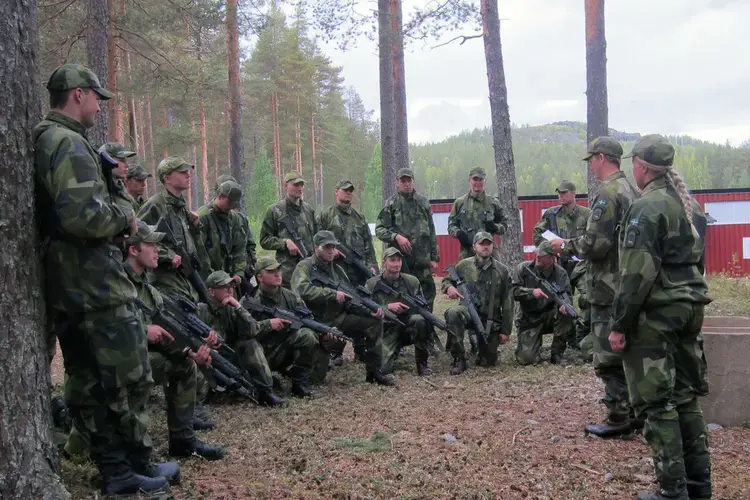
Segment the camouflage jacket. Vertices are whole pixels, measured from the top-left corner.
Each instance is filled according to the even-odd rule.
[[[257,262],[256,243],[250,227],[249,221],[243,213],[238,211],[233,212],[243,220],[243,225],[246,229],[246,238],[245,249],[247,268],[250,272],[250,274],[254,274],[255,266]]]
[[[390,287],[407,295],[419,297],[424,299],[423,294],[419,280],[415,277],[409,274],[401,273],[397,279],[393,281],[388,280],[382,273],[368,280],[365,287],[372,292],[375,288],[378,282],[382,281]],[[373,300],[384,307],[391,303],[398,302],[397,298],[389,294],[382,292],[373,292]],[[419,314],[415,311],[408,311],[408,314]]]
[[[133,211],[113,202],[107,190],[98,155],[85,136],[86,129],[82,124],[56,111],[51,111],[33,130],[37,203],[42,235],[46,246],[44,254],[47,305],[55,310],[76,313],[108,309],[134,301],[137,294],[123,267],[121,250],[110,243],[112,238],[129,231]]]
[[[291,288],[308,306],[318,321],[328,324],[346,310],[346,302],[339,304],[336,299],[336,291],[321,285],[312,281],[312,275],[316,272],[326,275],[337,281],[352,285],[342,267],[334,263],[327,263],[321,260],[316,256],[312,256],[301,261],[294,271],[291,282]]]
[[[211,327],[229,346],[233,348],[240,342],[252,339],[256,337],[258,331],[257,324],[248,311],[241,307],[237,308],[229,307],[215,307],[211,305],[203,303],[198,303],[196,313],[199,319]]]
[[[337,239],[362,255],[365,266],[369,268],[377,267],[376,256],[369,226],[363,216],[353,209],[346,210],[336,204],[321,211],[318,215],[318,230],[328,230],[333,232]],[[353,266],[348,266],[345,262],[338,261],[351,279],[364,282],[364,280],[359,280],[359,275]]]
[[[613,305],[612,330],[621,332],[628,336],[638,328],[639,314],[642,310],[652,310],[675,302],[710,303],[706,281],[703,276],[704,266],[705,235],[707,226],[706,217],[697,203],[693,199],[693,221],[698,237],[693,234],[678,194],[675,189],[667,184],[664,178],[657,178],[647,185],[641,198],[633,202],[626,216],[624,228],[620,236],[619,277]]]
[[[305,302],[294,292],[288,289],[281,287],[275,295],[268,294],[259,287],[253,298],[265,306],[270,307],[276,307],[293,312],[299,308],[306,308]],[[257,320],[258,331],[257,332],[257,337],[264,347],[272,349],[284,342],[293,330],[289,327],[275,332],[271,327],[271,320],[273,316],[260,313],[253,313],[253,317]]]
[[[516,274],[513,279],[513,295],[515,300],[519,302],[521,315],[528,316],[533,316],[556,309],[555,302],[551,299],[537,299],[533,297],[533,289],[540,288],[539,281],[533,278],[523,271],[525,268],[529,268],[536,274],[550,283],[559,287],[564,293],[561,298],[572,304],[572,290],[567,273],[561,266],[555,264],[550,268],[545,270],[541,270],[537,268],[535,261],[529,261],[519,263]]]
[[[194,263],[200,267],[200,254],[196,243],[200,237],[201,227],[196,228],[189,223],[187,205],[184,197],[177,198],[165,190],[148,199],[139,212],[138,217],[149,225],[155,226],[162,217],[167,219],[174,236],[183,247]],[[180,270],[172,267],[172,261],[176,254],[172,242],[165,239],[159,247],[159,265],[154,274],[154,284],[158,286],[172,289],[194,301],[198,300],[197,293],[187,279]]]
[[[292,256],[288,251],[286,245],[286,239],[292,240],[299,247],[298,242],[294,239],[281,219],[289,212],[296,225],[296,230],[303,241],[309,256],[314,252],[313,243],[313,237],[317,230],[317,226],[315,218],[315,212],[312,206],[300,199],[297,205],[290,200],[285,199],[278,202],[267,209],[261,228],[260,243],[262,248],[276,251],[276,259],[280,262],[284,284],[289,283],[295,267],[303,257],[299,256]]]
[[[484,265],[480,265],[476,256],[460,260],[455,266],[457,272],[474,296],[476,308],[481,317],[487,319],[489,315],[490,304],[494,298],[493,311],[493,320],[495,325],[499,325],[498,331],[507,335],[511,334],[514,316],[514,306],[513,293],[510,274],[508,268],[496,260],[490,258]],[[450,286],[455,286],[455,282],[448,276],[442,280],[442,290],[445,294]],[[493,281],[495,285],[493,298]]]
[[[548,230],[556,234],[561,238],[566,239],[573,239],[585,234],[587,223],[591,210],[587,207],[581,206],[576,204],[575,208],[571,210],[562,205],[553,206],[546,210],[534,228],[533,233],[533,241],[535,246],[539,246],[545,240],[541,235]],[[568,254],[563,254],[560,258],[560,265],[567,271],[570,277],[577,264],[582,265],[571,259],[572,255]]]
[[[402,193],[398,192],[387,200],[384,207],[379,214],[376,226],[376,237],[384,242],[384,248],[393,247],[399,248],[395,241],[398,234],[402,235],[409,239],[412,246],[412,254],[404,256],[405,270],[425,269],[429,267],[430,261],[439,261],[439,251],[431,208],[427,198],[417,193]]]
[[[624,173],[620,171],[611,175],[605,182],[591,203],[591,211],[584,234],[569,240],[562,252],[566,255],[574,255],[587,260],[586,276],[587,282],[587,298],[593,305],[610,306],[613,300],[618,268],[618,237],[625,213],[633,201],[638,198],[639,194],[626,178]]]
[[[128,192],[122,180],[119,179],[115,181],[117,192],[112,195],[115,202],[119,205],[128,208],[134,212],[132,213],[136,213],[140,210],[140,205]]]
[[[227,213],[223,212],[210,203],[199,208],[198,213],[202,226],[197,245],[201,259],[201,268],[200,273],[204,280],[214,271],[223,270],[231,276],[238,276],[243,277],[244,271],[247,266],[247,234],[249,230],[246,220],[242,215],[234,211]]]
[[[489,196],[485,192],[475,195],[471,191],[454,201],[448,220],[448,234],[455,238],[459,230],[465,231],[471,240],[478,230],[501,235],[507,231],[508,225],[508,220],[497,198]],[[467,248],[461,246],[460,259],[474,256],[473,247]],[[485,223],[480,221],[480,216],[487,218]]]

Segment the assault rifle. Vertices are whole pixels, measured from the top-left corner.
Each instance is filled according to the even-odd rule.
[[[185,304],[193,304],[186,300],[179,298],[174,298],[164,295],[164,307],[159,311],[155,311],[147,307],[140,299],[136,299],[136,304],[144,310],[151,318],[152,323],[160,326],[187,345],[190,349],[197,351],[205,342],[211,328],[200,320],[194,313],[184,310]],[[214,349],[210,349],[211,364],[205,366],[213,375],[219,385],[236,394],[257,404],[259,404],[255,396],[255,388],[244,371],[240,369]],[[234,351],[227,346],[223,346],[223,340],[221,348],[234,355]]]
[[[429,304],[422,298],[418,296],[399,291],[388,285],[381,279],[376,284],[373,290],[373,294],[381,291],[388,295],[392,296],[398,301],[409,307],[409,309],[423,316],[428,323],[437,328],[444,331],[448,331],[446,323],[441,319],[429,310]]]
[[[532,271],[529,266],[524,266],[523,272],[527,274],[539,283],[539,287],[548,297],[554,301],[558,309],[563,306],[565,314],[573,319],[577,319],[579,315],[570,302],[566,301],[563,297],[567,293],[556,284],[551,283]]]
[[[372,269],[368,268],[364,261],[364,256],[359,252],[350,247],[343,242],[339,241],[336,248],[341,252],[343,261],[350,266],[351,266],[360,274],[363,279],[368,279],[373,277]],[[377,270],[377,264],[376,267],[376,272]]]
[[[307,258],[310,254],[301,237],[298,231],[296,222],[291,216],[291,214],[287,213],[279,220],[284,226],[292,237],[300,252],[302,258]]]
[[[463,231],[466,235],[466,239],[464,240],[457,236],[462,246],[462,247],[471,249],[473,245],[473,240],[478,228],[471,227],[465,207],[459,211],[456,217],[460,224],[460,231]],[[478,219],[481,225],[481,226],[478,230],[485,231],[487,222],[494,222],[494,215],[489,211],[486,210],[479,213]]]
[[[484,348],[487,346],[487,337],[488,333],[485,328],[479,315],[475,305],[475,297],[465,282],[460,277],[455,267],[451,264],[446,270],[453,281],[455,287],[463,297],[460,300],[460,304],[467,308],[473,325],[477,335],[477,339],[481,339]]]
[[[380,309],[383,309],[385,319],[402,327],[406,325],[398,319],[396,315],[381,306],[371,299],[372,294],[369,290],[362,286],[354,287],[345,283],[335,280],[324,274],[314,270],[311,276],[311,280],[325,287],[348,294],[352,298],[347,302],[351,305],[360,309],[365,309],[369,312],[376,312]]]
[[[255,312],[282,319],[291,321],[290,328],[295,329],[306,327],[318,333],[324,334],[329,334],[338,339],[348,342],[353,343],[352,339],[336,328],[327,325],[314,320],[312,312],[309,309],[300,307],[292,311],[277,307],[266,306],[256,299],[245,297],[241,305],[251,312]]]

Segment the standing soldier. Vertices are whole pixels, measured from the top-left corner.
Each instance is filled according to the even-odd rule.
[[[256,242],[251,230],[248,218],[236,206],[233,212],[243,220],[243,227],[246,227],[246,257],[247,267],[246,265],[244,284],[247,285],[255,274],[255,268],[257,260],[256,249]],[[217,177],[216,183],[214,186],[214,192],[218,193],[220,185],[228,181],[237,182],[232,176],[224,174]]]
[[[540,282],[531,273],[557,287],[562,293],[561,299],[572,305],[572,290],[568,276],[564,269],[555,263],[555,255],[549,242],[545,241],[536,246],[536,260],[519,264],[516,275],[513,280],[513,292],[515,300],[519,302],[520,312],[516,319],[516,326],[518,341],[515,354],[519,365],[539,364],[543,333],[553,332],[550,363],[561,364],[565,361],[561,358],[566,348],[566,340],[573,330],[572,318],[566,314],[564,306],[556,307],[553,298],[540,288]]]
[[[585,233],[573,239],[554,239],[550,242],[555,252],[567,258],[574,255],[586,260],[587,298],[591,304],[591,315],[594,355],[593,363],[596,375],[604,381],[605,391],[604,403],[608,411],[608,419],[601,425],[586,425],[587,432],[603,437],[629,433],[640,425],[633,418],[620,354],[612,351],[609,344],[610,322],[618,269],[618,235],[627,209],[639,195],[620,169],[622,147],[615,139],[604,136],[593,140],[588,147],[588,153],[585,159],[596,177],[604,182],[591,205],[591,212]]]
[[[413,276],[401,273],[402,257],[401,251],[394,247],[390,247],[383,253],[383,273],[366,281],[366,286],[373,294],[373,300],[386,307],[390,311],[397,315],[406,326],[402,327],[395,325],[386,327],[387,332],[383,336],[383,371],[389,373],[393,371],[393,365],[401,347],[414,343],[417,372],[419,376],[428,376],[432,374],[428,362],[430,344],[432,340],[430,326],[422,315],[415,311],[409,311],[409,307],[389,294],[378,290],[378,283],[382,282],[400,293],[414,297],[423,298],[421,287],[418,280]]]
[[[122,144],[113,142],[108,142],[101,146],[98,151],[102,158],[102,168],[110,168],[113,184],[109,188],[112,196],[118,204],[128,206],[137,213],[139,205],[129,193],[124,183],[129,170],[127,159],[136,155],[135,152],[126,150]],[[114,160],[114,164],[110,163],[110,160]]]
[[[690,196],[683,180],[673,167],[674,147],[660,135],[646,135],[637,142],[631,154],[635,180],[643,195],[630,206],[620,240],[620,278],[615,294],[609,340],[613,351],[623,353],[623,363],[632,405],[640,418],[645,418],[645,439],[650,445],[660,490],[639,493],[639,500],[694,499],[710,499],[712,494],[710,459],[705,424],[697,397],[708,394],[707,370],[701,336],[705,305],[711,301],[703,274],[706,218],[699,206]]]
[[[136,202],[139,210],[145,201],[144,196],[146,189],[146,179],[153,176],[149,173],[140,164],[136,163],[129,166],[127,175],[124,182],[128,193]]]
[[[191,259],[192,266],[199,267],[199,255],[196,243],[200,235],[201,225],[198,214],[188,209],[184,194],[190,187],[191,172],[195,167],[180,157],[170,156],[163,159],[158,165],[157,174],[165,190],[149,198],[138,213],[139,218],[150,225],[157,225],[160,218],[165,218],[172,233],[172,239],[165,239],[162,243],[159,254],[159,266],[155,271],[154,283],[161,289],[168,289],[194,301],[199,300],[198,293],[179,269],[183,260],[175,251],[174,245],[181,247]]]
[[[319,321],[339,329],[351,338],[364,337],[366,349],[366,382],[391,386],[395,385],[394,377],[382,373],[383,354],[382,341],[382,326],[383,310],[379,309],[370,315],[365,315],[360,311],[350,313],[347,303],[352,297],[346,293],[322,286],[315,282],[314,277],[318,273],[336,281],[351,284],[344,270],[333,262],[336,255],[336,246],[338,242],[331,231],[318,231],[314,237],[314,254],[300,262],[297,266],[292,277],[292,288],[308,306]]]
[[[317,231],[314,208],[302,199],[305,181],[298,172],[290,172],[285,175],[284,180],[285,198],[267,209],[261,229],[260,242],[262,248],[276,251],[276,258],[281,264],[283,283],[283,287],[289,287],[292,274],[299,261],[312,256],[313,236]]]
[[[474,167],[469,174],[469,192],[455,200],[448,221],[448,231],[451,236],[458,239],[461,245],[460,259],[464,259],[474,255],[473,244],[473,238],[478,231],[484,231],[494,235],[501,235],[506,232],[508,225],[508,220],[498,200],[488,195],[485,191],[486,172],[481,167]],[[499,252],[496,248],[493,257],[499,260]]]
[[[560,204],[546,210],[534,229],[533,236],[534,244],[538,247],[546,240],[542,235],[548,230],[563,239],[574,239],[584,234],[591,210],[586,207],[581,206],[576,203],[576,187],[572,182],[564,180],[556,190]],[[582,313],[570,338],[565,339],[568,345],[575,349],[579,349],[579,344],[590,332],[590,307],[586,299],[585,278],[586,263],[569,255],[564,254],[560,256],[559,265],[564,268],[569,277],[571,288],[578,291],[578,303]]]
[[[473,248],[475,255],[458,262],[455,267],[459,277],[474,295],[474,305],[485,327],[486,345],[478,351],[477,364],[495,365],[498,355],[497,351],[499,344],[506,344],[511,333],[514,313],[514,305],[510,274],[506,266],[492,258],[494,243],[492,235],[487,232],[481,231],[475,235]],[[450,306],[445,313],[445,320],[449,328],[450,349],[454,359],[451,374],[458,375],[464,372],[467,368],[466,356],[464,348],[464,330],[472,325],[468,308],[464,305]],[[445,277],[442,283],[442,290],[452,299],[464,298],[456,287],[457,283],[451,277]]]
[[[406,168],[398,169],[396,183],[397,193],[386,202],[378,217],[375,236],[383,242],[385,248],[391,247],[398,248],[404,257],[403,264],[403,271],[414,276],[420,281],[425,298],[432,309],[436,293],[436,288],[432,274],[438,270],[439,251],[431,208],[428,199],[415,191],[413,170]]]
[[[49,330],[57,335],[63,355],[66,375],[65,398],[74,422],[90,436],[90,455],[103,477],[105,494],[127,494],[139,491],[153,492],[168,489],[167,478],[154,474],[155,468],[137,471],[136,467],[150,463],[152,444],[148,431],[148,417],[145,407],[153,381],[149,364],[146,333],[138,318],[135,302],[138,293],[124,270],[120,248],[112,243],[115,238],[138,232],[133,210],[113,203],[108,192],[98,154],[86,138],[86,129],[93,126],[100,99],[110,99],[114,95],[101,86],[95,74],[81,65],[67,64],[55,69],[47,83],[51,110],[33,131],[37,198],[44,247],[45,299],[53,327]]]

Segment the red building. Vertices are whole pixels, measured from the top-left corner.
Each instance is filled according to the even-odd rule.
[[[706,241],[706,272],[712,274],[725,272],[737,276],[750,275],[750,189],[737,189],[697,190],[691,193],[706,213],[710,215]],[[556,196],[525,196],[519,198],[519,205],[525,258],[529,260],[533,258],[534,245],[532,239],[533,229],[545,209],[558,204]],[[457,240],[449,236],[447,231],[448,217],[454,200],[431,200],[441,258],[440,271],[457,261],[460,246]],[[582,205],[587,205],[586,195],[577,195],[577,202]]]

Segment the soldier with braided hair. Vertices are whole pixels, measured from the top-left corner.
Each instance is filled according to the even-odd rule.
[[[646,135],[637,142],[631,154],[635,181],[644,194],[629,207],[620,239],[619,278],[612,309],[612,329],[609,339],[612,351],[623,353],[623,365],[632,406],[638,416],[645,419],[644,436],[651,448],[660,490],[638,494],[640,500],[661,500],[665,499],[694,500],[712,498],[711,469],[705,424],[697,397],[708,394],[707,370],[701,335],[705,305],[711,301],[703,274],[706,224],[706,217],[690,195],[684,182],[673,166],[674,147],[660,135]]]

